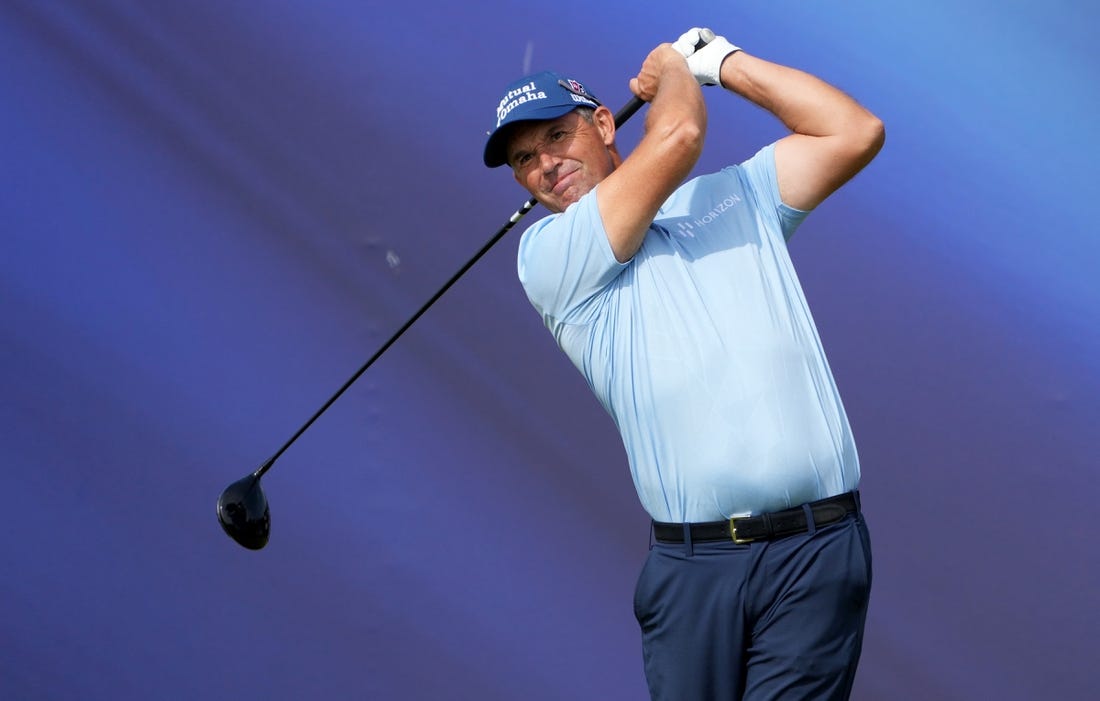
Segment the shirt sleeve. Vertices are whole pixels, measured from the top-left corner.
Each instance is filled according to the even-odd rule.
[[[774,212],[785,240],[789,240],[797,228],[809,213],[809,210],[796,209],[783,203],[780,196],[775,166],[775,144],[772,143],[758,151],[755,155],[741,164],[741,171],[745,179],[746,186],[756,197],[762,211]]]
[[[520,242],[518,254],[518,274],[529,300],[541,314],[566,323],[583,323],[596,298],[630,263],[619,263],[614,256],[601,219],[594,189],[563,212],[540,220],[525,231]]]

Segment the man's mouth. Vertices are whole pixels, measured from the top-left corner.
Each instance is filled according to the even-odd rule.
[[[574,182],[577,170],[573,170],[559,178],[555,183],[551,191],[552,194],[559,196]]]

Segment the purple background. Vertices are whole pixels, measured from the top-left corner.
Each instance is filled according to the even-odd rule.
[[[614,428],[528,305],[514,274],[515,232],[498,245],[289,450],[264,481],[274,520],[271,544],[259,553],[240,549],[218,528],[213,507],[220,490],[261,463],[508,218],[526,197],[505,172],[484,170],[479,157],[500,87],[529,68],[572,71],[614,108],[630,98],[626,83],[652,45],[704,23],[760,56],[813,71],[849,92],[886,120],[888,143],[877,161],[809,218],[791,245],[857,437],[875,554],[875,584],[856,699],[1094,699],[1100,583],[1096,520],[1100,327],[1099,245],[1091,221],[1097,181],[1100,10],[1089,4],[968,1],[946,3],[812,2],[550,3],[160,2],[5,0],[0,6],[0,525],[0,699],[643,699],[645,695],[631,596],[648,533]],[[709,93],[710,131],[700,172],[742,159],[783,132],[764,112],[717,91]],[[624,144],[636,143],[641,117],[623,128]]]

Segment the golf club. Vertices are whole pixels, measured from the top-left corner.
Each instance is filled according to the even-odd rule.
[[[262,549],[268,543],[270,530],[270,514],[268,502],[260,484],[260,479],[283,453],[409,328],[460,278],[482,257],[528,212],[538,203],[533,197],[522,205],[488,242],[470,259],[366,361],[324,404],[315,414],[299,428],[283,446],[253,472],[228,486],[220,495],[217,502],[218,519],[225,532],[243,547],[254,550]],[[636,96],[614,115],[615,128],[622,126],[645,102]],[[695,47],[698,51],[716,36],[708,28],[700,31],[700,40]]]

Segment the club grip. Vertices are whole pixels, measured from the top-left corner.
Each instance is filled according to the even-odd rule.
[[[635,95],[629,102],[625,105],[614,115],[615,127],[619,128],[646,103]],[[714,32],[708,28],[700,29],[699,39],[694,48],[696,52],[714,40],[715,36]]]
[[[694,47],[694,51],[698,51],[714,40],[715,36],[714,32],[708,28],[704,28],[700,30],[699,36],[699,40]]]

